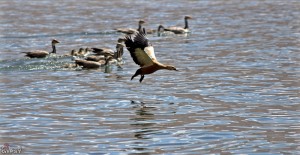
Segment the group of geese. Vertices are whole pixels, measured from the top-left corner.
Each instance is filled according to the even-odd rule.
[[[156,31],[158,35],[163,33],[168,32],[176,34],[184,34],[189,32],[189,29],[188,20],[193,18],[190,16],[185,16],[184,18],[184,22],[185,26],[183,27],[174,26],[165,28],[163,25],[159,25],[157,29],[158,30],[153,29],[149,29],[145,32],[148,34],[154,34]],[[129,28],[122,28],[114,29],[118,32],[120,32],[126,34],[132,34],[137,32],[142,31],[143,24],[146,23],[144,20],[139,20],[138,24],[138,28],[137,29]]]
[[[108,48],[81,48],[77,51],[78,50],[73,50],[65,56],[71,56],[75,57],[75,64],[68,64],[63,67],[75,67],[80,66],[86,69],[93,69],[108,65],[114,63],[118,65],[122,62],[123,48],[126,47],[135,63],[140,66],[140,67],[131,78],[131,81],[136,76],[140,75],[140,82],[142,82],[146,74],[151,74],[157,71],[162,69],[178,71],[174,66],[162,64],[163,63],[158,62],[155,56],[154,49],[152,45],[149,41],[146,36],[148,34],[170,32],[176,34],[184,34],[189,32],[188,19],[191,19],[191,16],[184,16],[185,27],[174,27],[176,26],[166,28],[160,24],[157,30],[147,30],[141,26],[146,22],[143,20],[138,21],[138,29],[126,28],[128,29],[116,29],[116,31],[126,34],[124,38],[118,38],[116,46],[116,51]],[[29,52],[21,52],[26,54],[25,56],[32,58],[44,58],[52,53],[56,54],[56,46],[54,46],[60,42],[54,39],[53,39],[51,43],[52,47],[52,52],[42,51],[38,50]]]

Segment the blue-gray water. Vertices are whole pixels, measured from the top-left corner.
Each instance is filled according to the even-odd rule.
[[[104,153],[119,154],[174,154],[282,154],[300,154],[300,99],[299,95],[300,63],[300,1],[258,0],[249,1],[237,0],[199,1],[190,0],[179,1],[167,0],[139,1],[129,0],[119,1],[37,0],[1,0],[0,5],[0,44],[1,48],[0,67],[0,115],[0,146],[5,143],[22,147],[22,154],[100,154]],[[60,66],[71,61],[71,57],[39,59],[27,59],[20,53],[37,49],[51,51],[50,42],[53,37],[61,42],[57,47],[57,54],[62,55],[81,47],[107,47],[114,48],[117,38],[122,35],[115,32],[113,28],[128,27],[136,28],[138,19],[145,19],[147,23],[144,27],[154,29],[160,24],[168,26],[177,25],[183,26],[183,15],[190,15],[194,18],[189,22],[192,33],[188,36],[180,35],[159,36],[153,35],[148,36],[155,49],[158,60],[164,63],[175,65],[181,72],[159,71],[151,75],[146,75],[143,82],[139,84],[138,79],[129,80],[138,68],[126,50],[124,56],[125,64],[120,68],[113,66],[96,70],[65,69]]]

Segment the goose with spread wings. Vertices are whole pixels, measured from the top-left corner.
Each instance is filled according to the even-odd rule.
[[[173,70],[177,71],[177,70],[174,66],[162,64],[163,63],[158,62],[155,56],[154,49],[146,37],[145,29],[142,31],[140,31],[130,35],[125,36],[125,44],[134,62],[140,66],[140,67],[132,77],[131,80],[135,77],[139,75],[141,75],[141,77],[139,81],[142,82],[144,78],[144,75],[148,74],[152,74],[158,70],[164,69],[169,70]]]

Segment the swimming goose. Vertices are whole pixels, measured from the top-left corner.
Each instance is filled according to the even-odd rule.
[[[70,53],[70,54],[65,55],[68,56],[70,55],[71,56],[77,56],[77,52],[78,53],[74,48]]]
[[[185,23],[185,27],[184,28],[180,27],[173,26],[173,27],[166,28],[162,27],[164,30],[165,31],[170,31],[176,34],[180,34],[187,33],[189,32],[188,19],[192,19],[192,17],[190,16],[185,16],[184,19]]]
[[[110,56],[114,56],[114,50],[107,48],[91,48],[93,53],[95,53],[97,55],[104,55],[105,57]]]
[[[85,59],[85,60],[92,61],[96,61],[97,62],[101,60],[105,60],[105,56],[103,55],[89,55],[91,56],[87,56]]]
[[[116,53],[115,51],[112,55],[113,50],[112,52],[111,50],[108,54],[104,52],[103,53],[99,52],[99,54],[95,55],[91,55],[86,57],[85,60],[94,61],[98,61],[103,60],[107,57],[113,57],[113,60],[112,58],[111,63],[115,62],[117,63],[122,61],[123,51],[123,47],[125,47],[124,43],[117,43],[116,48]]]
[[[114,55],[114,57],[118,62],[122,61],[122,57],[124,52],[123,51],[123,47],[125,47],[125,44],[123,43],[117,43],[116,47],[116,51]]]
[[[132,34],[138,31],[141,31],[142,29],[142,25],[146,22],[143,20],[139,20],[138,25],[138,29],[128,28],[120,28],[116,29],[118,33],[119,32],[127,34]]]
[[[85,60],[80,59],[76,59],[75,62],[76,65],[81,66],[84,68],[91,69],[98,68],[102,66],[103,64],[98,62]]]
[[[40,50],[36,50],[38,51],[25,52],[21,52],[26,54],[25,56],[32,58],[43,58],[50,54],[49,52]],[[51,43],[52,45],[52,49],[53,49],[51,53],[56,53],[56,49],[55,44],[59,43],[59,41],[58,41],[54,39],[53,39]]]
[[[91,51],[93,50],[89,48],[87,48],[83,49],[85,48],[80,48],[78,52],[78,56],[87,56],[90,52]]]
[[[146,22],[143,20],[139,20],[138,24],[138,28],[137,31],[141,31],[142,29],[142,25]]]
[[[158,36],[169,35],[174,35],[175,33],[171,31],[165,31],[165,29],[163,25],[159,25],[157,30],[157,34]]]
[[[76,65],[81,66],[85,69],[96,69],[106,65],[108,65],[108,64],[112,58],[113,57],[109,56],[103,61],[104,60],[97,61],[99,62],[84,60],[80,59],[76,59],[75,62]]]
[[[117,53],[120,49],[121,57],[123,54],[123,48],[125,45],[124,46],[125,38],[118,38],[117,43],[118,41],[116,48],[116,52],[113,52],[115,51],[109,48],[91,48],[91,51],[97,55],[101,55],[99,56],[104,55],[105,57],[107,56],[111,56],[115,58],[115,53]]]
[[[75,54],[75,55],[72,56],[84,56],[85,54],[85,49],[83,48],[79,48],[78,52],[77,50]]]
[[[136,72],[131,78],[131,80],[135,77],[139,75],[141,75],[140,81],[141,83],[143,79],[145,74],[151,74],[158,70],[164,69],[177,71],[177,69],[173,66],[169,65],[165,65],[157,61],[155,55],[153,46],[150,43],[146,37],[145,30],[134,34],[128,35],[125,38],[125,42],[127,49],[130,53],[130,54],[133,59],[133,61],[141,67]]]
[[[69,53],[71,54],[67,54],[64,56],[83,56],[87,55],[89,51],[88,52],[88,48],[84,49],[85,48],[80,48],[78,51],[74,49]]]

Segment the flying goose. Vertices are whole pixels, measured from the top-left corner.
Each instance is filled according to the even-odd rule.
[[[26,54],[25,56],[32,58],[43,58],[50,54],[49,52],[40,50],[35,50],[37,51],[25,52],[21,52]],[[56,49],[55,44],[59,43],[59,41],[58,41],[54,39],[53,39],[51,43],[52,45],[52,49],[53,49],[51,53],[56,53]]]
[[[180,34],[187,33],[189,32],[188,19],[192,19],[192,17],[190,16],[185,16],[184,19],[185,23],[185,27],[176,27],[176,26],[165,28],[162,26],[161,28],[165,29],[163,30],[166,31],[170,31],[176,34]]]
[[[131,80],[135,77],[139,75],[141,75],[140,81],[141,83],[143,79],[145,74],[151,74],[158,70],[164,69],[177,71],[177,69],[173,66],[169,65],[165,65],[157,61],[156,57],[155,56],[154,49],[146,37],[145,30],[129,35],[128,34],[125,38],[125,43],[128,51],[129,51],[133,61],[141,67],[136,72],[131,78]]]
[[[138,25],[138,29],[128,28],[120,28],[116,29],[118,33],[119,32],[127,34],[133,34],[134,33],[142,30],[142,25],[146,22],[143,20],[139,20]]]

